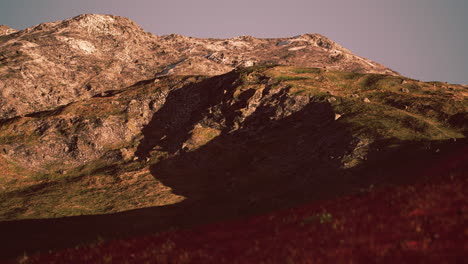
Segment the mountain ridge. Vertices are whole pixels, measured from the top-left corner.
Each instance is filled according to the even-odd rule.
[[[0,36],[7,35],[17,32],[17,30],[11,28],[5,25],[0,25]]]
[[[0,97],[0,118],[9,118],[49,109],[93,96],[105,91],[125,88],[139,81],[162,75],[173,74],[194,75],[192,74],[218,75],[240,67],[267,64],[293,65],[307,67],[325,67],[331,70],[339,70],[369,73],[399,74],[379,64],[355,55],[334,42],[318,34],[305,34],[290,38],[262,39],[247,36],[225,39],[206,39],[187,37],[175,34],[159,36],[148,33],[128,18],[106,15],[85,14],[61,21],[40,24],[11,34],[0,37],[0,87],[3,91]]]

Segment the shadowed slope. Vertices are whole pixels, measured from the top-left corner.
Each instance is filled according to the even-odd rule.
[[[319,181],[332,181],[324,174],[337,175],[338,163],[317,164],[317,153],[310,157],[302,155],[311,154],[313,148],[305,153],[294,153],[302,150],[301,144],[311,146],[317,142],[315,122],[322,120],[328,124],[333,121],[329,106],[313,103],[304,109],[283,120],[273,121],[266,126],[280,131],[284,129],[288,130],[295,121],[303,119],[305,125],[284,132],[289,137],[283,137],[277,133],[266,133],[262,138],[263,149],[257,149],[265,154],[259,156],[260,159],[266,158],[269,142],[281,141],[272,145],[279,147],[293,146],[286,153],[281,147],[267,155],[278,161],[280,156],[284,156],[284,162],[276,165],[264,162],[264,167],[258,165],[258,171],[241,177],[239,167],[256,161],[251,160],[253,152],[242,157],[242,153],[247,154],[247,149],[238,144],[237,140],[247,140],[243,130],[232,135],[228,134],[220,136],[198,150],[159,162],[152,170],[154,176],[172,187],[175,193],[183,194],[188,200],[172,205],[141,209],[116,214],[96,216],[80,216],[56,219],[26,220],[7,222],[0,222],[0,228],[3,238],[10,242],[2,248],[3,257],[19,255],[23,250],[29,251],[75,245],[79,243],[94,241],[98,236],[107,238],[120,236],[141,234],[163,230],[172,227],[192,225],[256,213],[304,201],[303,193],[299,193],[297,189],[299,183],[303,186],[309,188],[308,193],[316,192],[315,197],[326,194]],[[318,172],[314,179],[309,171],[310,180],[297,174],[292,182],[288,173],[268,175],[268,172],[289,170],[287,160],[302,157],[300,163],[294,165],[300,168],[311,166],[309,170]],[[301,137],[305,140],[301,143],[296,140]],[[330,189],[327,195],[334,195]],[[342,140],[350,140],[345,136]],[[337,129],[328,128],[343,133]],[[290,186],[285,185],[286,180]]]

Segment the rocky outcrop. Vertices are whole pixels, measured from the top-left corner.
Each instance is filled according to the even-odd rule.
[[[384,66],[357,56],[330,40],[318,34],[308,34],[289,38],[271,39],[259,39],[247,36],[225,39],[204,39],[188,37],[175,34],[164,36],[157,36],[146,32],[129,19],[117,16],[86,14],[62,21],[41,24],[0,38],[0,119],[4,119],[50,109],[88,98],[105,91],[122,89],[142,80],[169,74],[197,75],[218,75],[230,71],[234,68],[265,64],[295,65],[301,67],[324,67],[334,70],[373,73],[397,74]],[[9,28],[3,32],[12,32]]]
[[[3,118],[16,116],[49,109],[60,105],[64,105],[78,100],[88,98],[107,90],[117,90],[131,85],[140,80],[149,79],[160,69],[157,57],[156,37],[144,31],[130,20],[115,16],[84,15],[59,22],[41,24],[16,33],[0,40],[0,89],[1,93],[0,98],[1,105],[0,114]]]
[[[5,25],[0,25],[0,36],[8,35],[14,33],[18,31],[16,30],[15,30]]]
[[[98,160],[113,162],[132,159],[136,148],[136,141],[144,125],[148,123],[153,115],[164,103],[169,91],[192,82],[196,82],[197,78],[168,78],[156,83],[150,82],[142,83],[121,92],[104,93],[82,102],[76,102],[52,111],[41,112],[21,118],[15,118],[2,123],[0,130],[2,134],[9,135],[2,140],[0,149],[7,158],[25,168],[35,171],[40,172],[47,168],[60,167],[61,171]],[[27,141],[33,144],[23,144]]]
[[[280,67],[266,67],[242,69],[214,77],[167,75],[139,83],[123,90],[104,92],[89,99],[58,108],[4,121],[0,125],[0,150],[5,159],[33,171],[50,173],[59,170],[74,168],[100,160],[111,163],[123,161],[144,160],[161,156],[171,156],[196,150],[219,136],[225,136],[235,133],[245,138],[260,138],[277,124],[293,116],[302,116],[316,125],[305,125],[304,130],[296,131],[299,142],[311,133],[316,137],[324,137],[319,141],[330,145],[321,150],[324,157],[331,157],[343,167],[348,168],[355,166],[365,159],[371,145],[376,139],[385,138],[435,137],[448,138],[461,137],[463,132],[453,132],[449,129],[440,129],[434,124],[453,121],[463,110],[463,102],[455,98],[445,102],[447,94],[444,90],[422,106],[410,100],[415,96],[422,96],[420,91],[414,90],[415,95],[401,92],[399,87],[395,87],[393,92],[385,88],[389,81],[406,88],[398,77],[384,76],[376,91],[367,92],[368,86],[359,86],[377,75],[358,75],[354,77],[358,86],[349,86],[345,90],[341,84],[344,80],[348,80],[350,73],[328,72],[321,69],[312,69]],[[333,135],[334,122],[351,126],[358,133],[345,135],[338,131]],[[347,139],[340,148],[341,154],[335,152],[338,142]],[[435,108],[441,102],[450,104],[451,108]],[[427,87],[411,80],[410,87]],[[418,118],[429,114],[434,122]],[[401,114],[401,107],[409,114]],[[456,86],[457,91],[462,91],[461,86]],[[411,127],[405,127],[405,123],[411,123]],[[285,124],[284,131],[291,129]],[[453,125],[457,131],[460,126]]]
[[[189,57],[173,64],[169,65],[162,71],[156,74],[156,77],[171,75],[205,75],[209,72],[209,75],[220,75],[233,70],[234,68],[230,66],[220,63],[215,62],[205,57]]]

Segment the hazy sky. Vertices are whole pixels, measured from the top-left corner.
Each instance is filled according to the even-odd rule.
[[[468,0],[298,0],[157,0],[0,0],[0,24],[5,24],[13,28],[22,29],[39,23],[60,20],[84,13],[112,14],[129,17],[145,29],[158,35],[176,33],[189,36],[222,38],[243,35],[251,35],[257,37],[270,37],[293,36],[305,33],[319,33],[326,36],[359,55],[371,59],[395,70],[406,76],[427,81],[434,80],[468,84],[468,52],[465,48],[468,42]]]

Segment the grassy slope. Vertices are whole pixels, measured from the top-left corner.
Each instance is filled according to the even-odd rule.
[[[147,168],[141,161],[115,160],[109,161],[105,159],[91,161],[81,166],[72,166],[61,163],[45,164],[35,169],[21,167],[21,162],[0,152],[0,164],[1,172],[0,183],[2,187],[0,191],[0,220],[44,218],[104,213],[108,213],[177,202],[181,199],[171,194],[169,189],[153,178]],[[87,120],[91,123],[108,118],[114,118],[123,121],[136,117],[130,115],[126,109],[132,100],[141,98],[146,94],[159,93],[172,81],[177,82],[180,78],[174,77],[157,84],[142,83],[119,92],[112,91],[113,95],[105,97],[96,97],[59,108],[54,111],[48,111],[2,122],[0,126],[0,144],[42,145],[41,136],[36,133],[38,123],[42,121],[52,124],[76,119]],[[115,146],[109,145],[104,147],[110,152],[117,151],[123,147],[131,149],[135,143],[136,139]],[[80,128],[69,121],[64,130],[71,134],[75,133],[79,135]],[[53,135],[59,138],[67,135],[58,128]],[[181,77],[181,81],[192,77]]]
[[[296,208],[251,218],[201,227],[190,230],[173,231],[154,235],[113,241],[37,256],[21,258],[26,263],[208,263],[407,263],[461,263],[465,257],[468,234],[467,216],[468,206],[466,198],[468,188],[467,159],[468,149],[462,148],[419,172],[425,176],[426,180],[417,184],[373,190],[365,189],[361,193],[327,201],[316,202]]]
[[[318,69],[301,69],[290,67],[279,67],[268,71],[266,73],[290,85],[292,94],[300,95],[308,94],[325,98],[333,97],[337,100],[331,101],[333,108],[345,118],[349,118],[349,122],[358,129],[372,130],[383,136],[395,137],[403,140],[408,139],[415,139],[419,140],[427,138],[434,139],[463,137],[463,134],[450,127],[449,118],[457,113],[468,111],[468,103],[466,97],[468,93],[467,89],[462,86],[437,83],[425,83],[403,77],[374,74],[365,74],[342,72],[331,72]],[[366,97],[371,103],[362,103]]]

